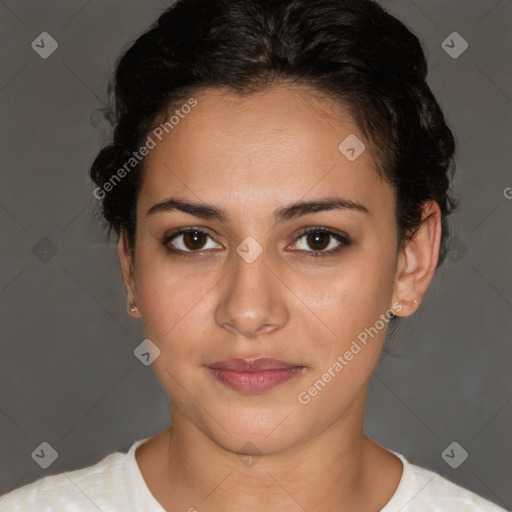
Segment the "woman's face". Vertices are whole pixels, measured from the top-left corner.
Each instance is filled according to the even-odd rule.
[[[401,267],[397,246],[394,191],[378,175],[368,146],[362,152],[354,136],[366,144],[356,125],[334,102],[312,95],[308,88],[280,86],[245,98],[210,89],[195,96],[197,104],[165,133],[146,157],[146,172],[138,200],[135,260],[133,268],[122,239],[118,247],[131,299],[138,305],[146,336],[161,350],[152,367],[171,400],[173,423],[184,420],[230,450],[238,451],[249,442],[266,454],[308,441],[330,425],[362,425],[367,383],[383,346],[391,308],[400,311],[397,283]],[[213,370],[219,361],[268,357],[288,363],[287,369],[262,371],[252,374]],[[186,212],[164,204],[171,199],[197,205]],[[327,200],[340,202],[341,206],[309,208],[300,205]],[[198,228],[200,234],[173,234],[183,228]]]

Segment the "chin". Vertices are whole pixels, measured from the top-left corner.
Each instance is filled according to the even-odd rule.
[[[305,441],[306,436],[314,429],[312,423],[305,416],[299,417],[299,411],[304,415],[306,411],[296,410],[291,406],[286,407],[258,408],[248,406],[239,408],[230,406],[223,412],[219,412],[213,420],[211,416],[201,418],[203,422],[202,428],[211,439],[228,450],[238,453],[246,453],[253,456],[267,454],[278,453]]]

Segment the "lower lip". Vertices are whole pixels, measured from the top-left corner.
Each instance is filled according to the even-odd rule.
[[[237,391],[252,393],[260,393],[271,389],[281,384],[290,380],[304,369],[304,367],[297,367],[286,369],[273,369],[257,371],[237,371],[224,369],[208,368],[208,369],[214,376],[218,380],[229,387]]]

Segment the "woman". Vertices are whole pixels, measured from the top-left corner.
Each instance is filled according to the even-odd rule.
[[[131,46],[118,63],[115,79],[116,123],[113,143],[99,153],[90,171],[105,219],[118,237],[118,252],[131,316],[142,319],[146,340],[139,356],[151,365],[170,399],[172,425],[153,437],[135,442],[126,455],[116,451],[90,467],[42,479],[9,493],[0,502],[1,510],[288,511],[498,511],[502,508],[432,472],[409,463],[401,454],[387,450],[363,434],[364,412],[369,380],[381,353],[389,325],[416,312],[446,252],[449,215],[456,205],[448,190],[454,155],[454,138],[425,80],[428,68],[418,39],[400,22],[370,0],[182,0],[162,14],[157,23]]]

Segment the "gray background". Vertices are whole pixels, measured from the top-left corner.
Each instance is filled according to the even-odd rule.
[[[126,450],[136,439],[153,435],[169,424],[168,400],[152,371],[132,355],[144,336],[140,323],[129,318],[113,240],[108,244],[94,215],[95,201],[87,176],[88,166],[109,136],[98,109],[106,104],[106,87],[116,58],[157,16],[167,1],[104,0],[44,1],[0,0],[1,49],[0,102],[2,124],[0,134],[1,160],[0,189],[1,263],[0,270],[0,494],[47,475],[90,465],[114,450]],[[511,167],[512,101],[512,1],[497,0],[391,0],[382,3],[419,35],[427,49],[431,69],[429,81],[460,143],[455,188],[462,205],[452,222],[454,240],[447,262],[441,267],[418,313],[406,321],[391,355],[384,355],[372,380],[365,431],[379,443],[510,509],[512,505],[511,485],[511,329],[512,325],[511,248],[512,201],[503,192],[512,185]],[[39,468],[30,455],[44,440],[54,447],[60,456],[48,469]],[[44,60],[30,47],[33,40],[46,30],[60,45],[50,57]],[[452,469],[440,455],[455,440],[470,454],[458,469]],[[469,42],[469,48],[455,60],[440,45],[455,30]]]

